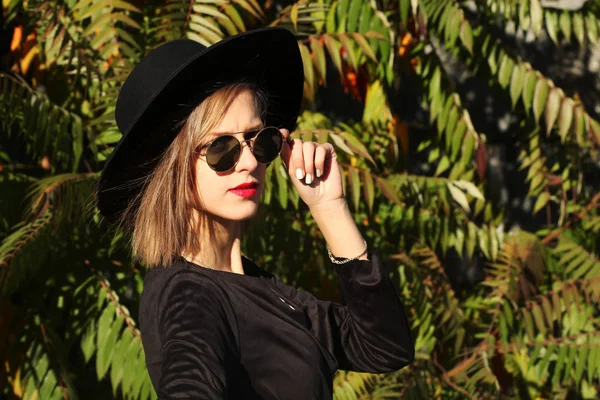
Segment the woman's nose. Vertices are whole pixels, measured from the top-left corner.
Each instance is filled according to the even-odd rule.
[[[252,171],[258,166],[258,162],[255,157],[252,150],[252,144],[251,140],[246,140],[241,143],[242,148],[239,161],[236,166],[236,170],[241,170],[246,169]]]

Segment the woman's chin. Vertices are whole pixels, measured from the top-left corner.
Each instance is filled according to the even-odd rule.
[[[223,218],[232,221],[240,221],[238,222],[246,221],[253,218],[257,214],[258,210],[258,204],[247,204],[249,205],[239,206],[234,209],[230,211],[226,210],[221,210],[220,215]]]

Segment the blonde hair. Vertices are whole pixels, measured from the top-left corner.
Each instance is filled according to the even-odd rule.
[[[208,133],[218,125],[235,99],[245,91],[253,94],[256,111],[264,122],[267,109],[266,93],[257,85],[250,83],[234,83],[221,88],[201,102],[191,113],[170,146],[166,149],[156,167],[148,176],[143,190],[138,194],[138,198],[131,202],[122,215],[119,226],[129,225],[131,250],[134,259],[149,267],[168,265],[185,251],[195,255],[199,250],[201,235],[214,234],[211,223],[201,212],[204,208],[197,190],[195,165],[197,157],[195,150],[207,141]],[[201,219],[194,218],[196,210]],[[202,232],[199,236],[191,233]]]

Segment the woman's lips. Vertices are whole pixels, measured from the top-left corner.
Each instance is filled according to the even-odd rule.
[[[248,197],[252,197],[257,191],[257,189],[255,188],[249,188],[245,189],[231,189],[230,192],[239,196],[247,198]]]
[[[257,186],[258,185],[255,184],[251,185],[241,185],[235,188],[228,190],[232,193],[245,198],[252,197],[257,191]]]

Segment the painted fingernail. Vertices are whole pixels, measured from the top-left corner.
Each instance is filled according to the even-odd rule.
[[[320,177],[322,173],[320,169],[316,169],[316,175],[318,179]]]
[[[306,177],[305,182],[307,183],[305,184],[310,184],[312,181],[312,176],[311,174],[307,174]]]
[[[296,171],[296,176],[298,179],[302,179],[304,176],[304,171],[303,173],[302,169],[298,168]]]

